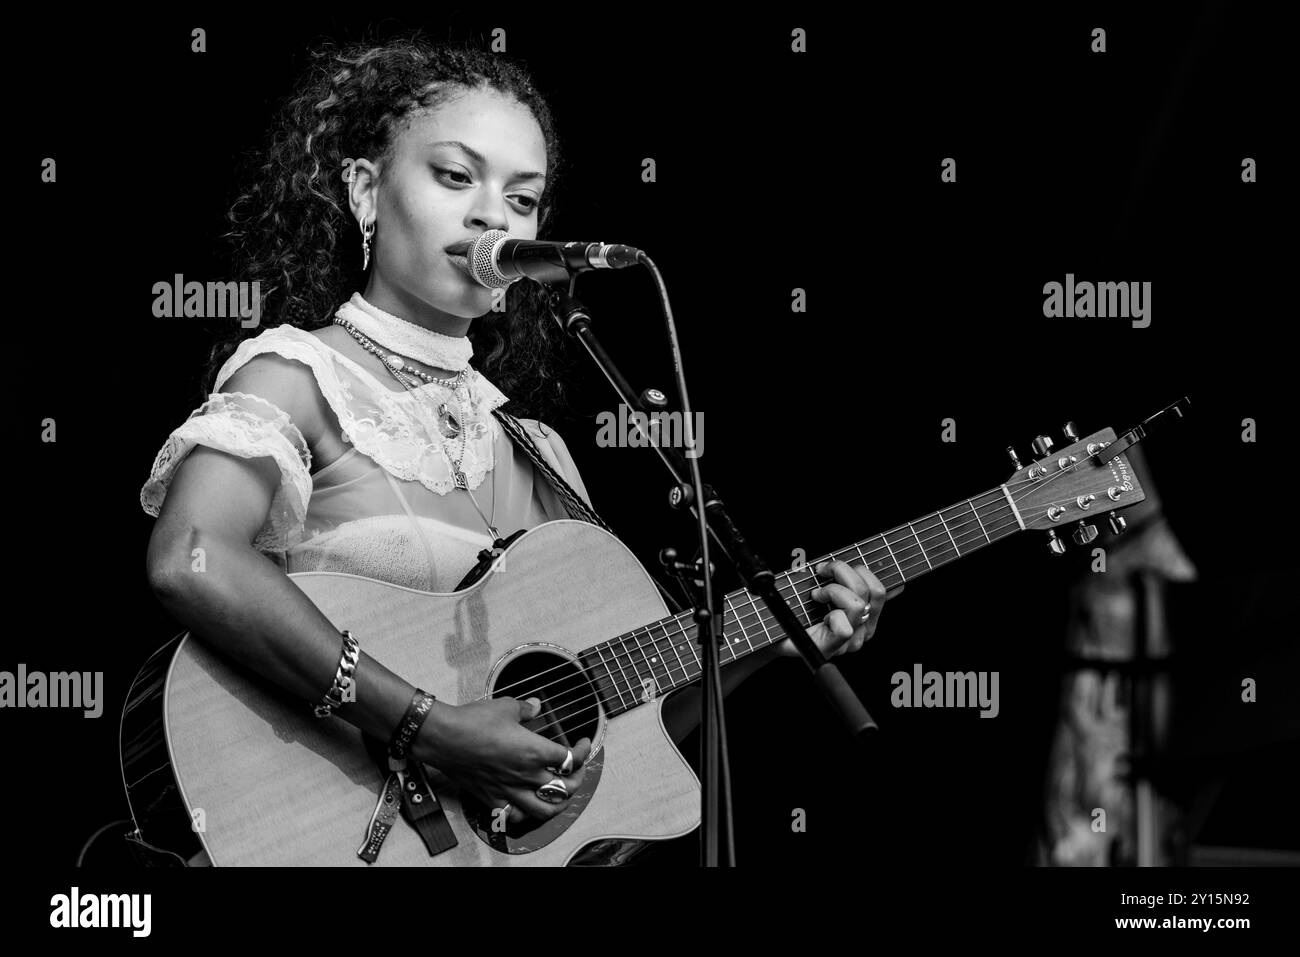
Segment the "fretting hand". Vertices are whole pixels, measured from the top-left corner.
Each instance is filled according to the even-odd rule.
[[[889,592],[865,564],[852,566],[842,561],[823,561],[814,570],[814,576],[827,581],[807,594],[815,601],[830,604],[832,608],[819,623],[807,629],[809,635],[827,659],[858,650],[874,635],[885,600],[903,591],[902,584]],[[799,653],[788,638],[776,646],[779,656],[796,657]]]

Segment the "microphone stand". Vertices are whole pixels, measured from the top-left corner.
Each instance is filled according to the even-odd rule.
[[[701,482],[697,454],[687,457],[645,436],[676,481],[669,500],[676,507],[687,506],[701,523],[701,565],[699,572],[706,607],[695,610],[704,657],[701,729],[703,742],[702,827],[702,857],[705,866],[718,866],[718,818],[720,814],[730,823],[729,796],[718,787],[718,775],[726,756],[721,747],[722,701],[716,647],[712,634],[713,604],[708,546],[712,541],[734,566],[747,589],[762,598],[811,671],[815,683],[855,739],[860,741],[879,728],[835,665],[827,661],[778,590],[774,573],[752,550],[711,486]],[[649,417],[648,411],[596,337],[586,308],[572,296],[577,277],[571,275],[568,293],[550,286],[548,304],[554,319],[564,331],[578,339],[625,404]],[[642,252],[639,257],[659,282],[662,303],[666,311],[682,403],[684,434],[691,437],[692,453],[694,445],[684,379],[665,290],[655,265]],[[734,848],[728,847],[728,863],[734,865]],[[696,505],[703,500],[703,518]],[[716,705],[717,723],[710,719]]]

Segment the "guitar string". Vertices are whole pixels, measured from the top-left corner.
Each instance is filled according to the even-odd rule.
[[[533,729],[535,733],[539,733],[544,730],[551,728],[564,721],[571,719],[573,715],[599,707],[599,695],[598,694],[587,694],[584,698],[579,698],[577,702],[566,702],[560,707],[566,707],[569,705],[587,700],[591,700],[595,704],[587,705],[575,712],[571,712],[566,715],[556,715],[552,720],[536,729]],[[1060,471],[1046,480],[1035,480],[1036,487],[1041,488],[1049,484],[1068,472],[1073,471],[1083,464],[1083,462],[1077,462]],[[585,685],[589,682],[583,671],[576,674],[570,671],[570,673],[558,679],[552,681],[533,690],[539,691],[552,686],[567,678],[572,679],[576,677],[581,679],[581,684]],[[634,674],[640,677],[640,673],[636,668],[633,659],[632,650],[627,644],[626,636],[619,636],[618,640],[622,641],[626,649],[625,654]],[[612,670],[606,665],[606,671],[609,676],[612,685],[615,692],[619,697],[619,705],[623,706],[623,692],[619,689],[617,679]],[[750,644],[751,650],[755,650],[752,643],[747,636],[743,625],[739,625],[739,623],[743,616],[737,614],[733,606],[732,612],[746,642]],[[531,677],[526,681],[532,681],[541,676],[558,669],[567,667],[571,662],[565,662]],[[764,616],[763,612],[760,610],[755,613],[763,625],[765,634],[767,622],[776,622],[775,615],[769,618]],[[690,634],[682,626],[680,617],[676,616],[672,616],[683,633],[683,637],[690,638]],[[834,556],[840,552],[846,552],[852,550],[862,551],[856,546],[850,546],[850,549],[842,549],[837,552],[833,552],[828,558],[835,561]],[[1005,528],[1009,528],[1012,524],[1019,525],[1019,522],[1014,521],[1006,522],[999,526],[996,526],[994,530],[999,531]],[[664,668],[665,672],[665,676],[669,678],[669,683],[673,684],[670,667],[665,663]],[[635,693],[631,693],[632,701],[639,703],[644,703],[644,699]],[[627,634],[634,636],[636,633],[645,629],[649,638],[648,626],[643,626]],[[515,687],[526,682],[521,681],[497,690],[498,693],[509,688]],[[659,679],[654,676],[653,664],[647,662],[650,666],[651,676],[657,685]],[[619,665],[620,671],[623,670],[622,663],[617,661],[618,655],[611,652],[611,657],[615,658],[616,663]],[[766,647],[775,643],[770,634],[766,634],[769,640],[763,647]],[[814,567],[825,559],[819,558],[810,563],[810,567]],[[914,562],[909,564],[909,567],[915,567],[919,569],[922,564]],[[816,578],[815,574],[803,579],[803,583]],[[954,555],[961,558],[960,548],[955,548]],[[638,645],[637,649],[645,659],[644,649]],[[652,642],[658,651],[657,639],[651,638]],[[941,565],[954,560],[950,558],[940,562]],[[689,674],[684,666],[682,668],[684,677]],[[792,591],[797,591],[797,587],[791,581]],[[934,568],[933,564],[927,561],[927,568]],[[695,678],[688,678],[688,683],[697,679]],[[484,696],[477,700],[485,700],[489,696]],[[1009,507],[1008,503],[1003,503],[1002,507]],[[970,540],[976,540],[976,536],[972,535]],[[672,635],[672,640],[676,643],[676,637]],[[696,664],[698,668],[700,663],[697,658]],[[758,596],[750,596],[752,601]],[[971,499],[966,501],[971,503],[975,499]],[[931,540],[940,536],[936,536],[926,540]],[[733,655],[732,661],[736,660],[736,656]],[[1062,499],[1061,501],[1069,501],[1069,499]],[[664,637],[669,637],[666,631]],[[657,657],[662,657],[661,651]],[[994,494],[996,493],[990,492],[984,494]],[[631,687],[629,683],[629,692],[631,692]],[[724,613],[724,625],[725,623],[725,611]],[[732,646],[724,645],[724,648]],[[674,644],[674,654],[676,654],[675,648]],[[778,584],[778,591],[781,589]],[[799,604],[802,606],[802,599]],[[669,690],[676,690],[674,687]],[[964,535],[962,540],[966,540]],[[986,540],[986,544],[991,543]],[[736,639],[738,644],[740,639]],[[606,641],[605,645],[610,644]],[[905,577],[902,581],[906,581]],[[655,624],[663,624],[661,622]],[[676,656],[680,659],[680,655]],[[1021,498],[1025,497],[1022,494]],[[944,511],[941,508],[940,512]],[[879,549],[874,550],[879,552]],[[830,582],[825,583],[830,585]],[[754,602],[756,608],[756,602]]]
[[[645,649],[640,646],[639,633],[644,632],[658,653],[657,657],[665,657],[665,662],[663,666],[665,677],[669,678],[669,684],[676,684],[671,676],[671,666],[663,652],[659,650],[658,643],[663,638],[657,638],[651,634],[650,629],[657,626],[663,628],[665,632],[664,637],[669,638],[672,643],[671,649],[680,662],[681,656],[676,653],[677,637],[669,634],[664,624],[668,618],[640,627],[594,647],[595,648],[610,648],[609,654],[626,678],[626,673],[621,659],[626,659],[628,666],[637,677],[641,678],[640,672],[636,667],[634,661],[634,653],[640,653],[643,659],[646,659]],[[750,646],[751,651],[756,650],[746,631],[746,625],[751,624],[750,617],[757,617],[769,639],[762,647],[775,643],[767,631],[767,624],[777,621],[774,615],[768,617],[758,606],[756,601],[757,597],[745,589],[741,589],[745,597],[737,600],[743,602],[747,597],[755,611],[751,612],[747,610],[742,613],[735,611],[734,602],[731,609],[735,624],[740,628],[743,638]],[[783,595],[784,598],[794,597],[806,613],[807,610],[798,594],[799,588],[811,581],[817,580],[819,584],[832,584],[832,582],[820,582],[814,573],[802,578],[797,582],[790,578],[788,584],[792,592],[790,596]],[[859,556],[870,565],[857,544],[834,552],[827,556],[813,560],[807,567],[814,567],[824,560],[837,560],[838,555],[856,550]],[[516,683],[497,689],[497,693],[504,691],[535,680],[554,670],[565,668],[568,663],[562,663]],[[928,558],[923,547],[918,548],[922,561],[908,560],[907,569],[920,569],[924,566],[927,570],[936,567]],[[990,544],[991,540],[987,533],[988,527],[981,524],[981,531],[978,535],[973,532],[968,536],[964,534],[961,536],[963,544],[968,544],[972,541],[978,541],[981,534],[986,540],[985,544]],[[1028,480],[1034,481],[1037,488],[1041,488],[1061,475],[1078,467],[1081,463],[1074,463],[1066,469],[1062,470],[1047,480]],[[682,616],[693,614],[693,610],[674,616],[670,616],[678,626],[684,638],[691,639],[690,635],[682,625]],[[623,692],[618,688],[617,677],[607,665],[606,667],[615,691],[620,697],[620,705],[622,702]],[[1000,525],[993,526],[994,532],[999,532],[1014,525],[1019,525],[1012,514],[1012,521],[1004,522]],[[995,507],[994,503],[988,503],[980,506],[981,510],[993,507],[1008,508],[1008,506],[1002,499],[998,499]],[[897,560],[895,555],[891,553],[891,559],[899,570],[898,572],[902,583],[908,580],[901,570],[902,566]],[[612,646],[614,641],[621,641],[625,649],[621,654],[614,651]],[[941,539],[947,535],[951,538],[946,531],[944,535],[936,534],[923,539],[927,542]],[[654,663],[647,661],[651,676],[657,683],[659,679],[654,673]],[[954,538],[952,542],[954,546],[954,556],[959,557],[963,556]],[[902,526],[876,537],[883,538],[894,531],[901,531]],[[900,545],[899,551],[903,552],[916,546],[909,545],[905,546]],[[547,684],[534,688],[534,691],[539,691],[551,686]],[[940,561],[940,565],[946,564],[953,560],[952,558],[945,558]],[[638,643],[634,649],[628,642],[629,637]],[[883,550],[879,547],[868,553],[874,555],[879,553]],[[692,653],[691,657],[695,659],[697,668],[700,664],[698,657]],[[892,574],[891,570],[886,567],[881,575]],[[731,595],[724,596],[724,600],[731,602]],[[640,700],[639,695],[633,694],[633,700]],[[923,530],[928,531],[939,526],[935,525]],[[996,491],[982,493],[996,495]],[[1062,499],[1058,502],[1067,502],[1071,499]],[[963,526],[955,524],[951,527],[961,528]],[[687,674],[686,668],[682,666],[683,674]],[[737,638],[734,644],[738,644],[742,640]],[[969,499],[965,504],[975,501],[975,499]],[[724,646],[724,648],[732,647],[731,643]],[[628,681],[629,692],[632,684]],[[963,524],[970,526],[969,520]],[[786,573],[781,577],[786,577],[790,573]],[[849,557],[850,561],[853,557],[850,553]],[[485,696],[477,700],[485,700]],[[778,593],[781,587],[778,583]],[[695,679],[691,677],[688,682]],[[686,644],[690,645],[689,639]],[[734,655],[732,660],[737,659]],[[945,510],[941,508],[940,513]],[[955,508],[960,506],[950,506]],[[922,539],[917,539],[919,543]]]
[[[663,683],[661,679],[655,672],[655,664],[650,661],[643,648],[633,649],[624,639],[625,651],[620,655],[612,651],[609,656],[618,666],[619,671],[623,671],[623,665],[617,658],[625,658],[633,674],[639,679],[646,680],[642,670],[638,670],[634,662],[634,650],[639,651],[646,666],[650,671],[650,678],[655,682],[657,689],[654,697],[676,690],[678,685],[688,684],[698,679],[699,674],[692,675],[684,665],[678,665],[685,680],[679,682],[671,676],[672,668],[659,644],[664,639],[648,636],[659,654],[655,658],[662,658],[664,662],[660,665],[669,686],[666,690],[661,687]],[[629,687],[626,693],[619,686],[619,674],[601,659],[600,663],[608,675],[620,707],[628,710],[625,697],[638,704],[647,702],[639,689],[634,689],[632,683],[624,676],[624,683]],[[560,711],[574,703],[593,702],[568,713],[556,713],[549,723],[533,730],[538,733],[595,707],[599,704],[599,693],[586,693],[575,701],[563,701],[559,707]],[[673,643],[671,650],[676,658],[682,657],[676,653],[676,648],[684,645],[690,649],[691,653],[686,662],[693,662],[698,670],[702,673],[702,665],[694,652],[695,642],[693,633],[699,630],[693,625],[690,630],[682,627],[681,640],[665,632],[664,638],[669,638]],[[583,672],[572,670],[540,686],[530,688],[528,692],[530,696],[564,682],[579,679],[581,686],[585,686],[592,683]],[[571,668],[574,663],[566,661],[519,682],[497,689],[497,693],[531,682],[544,675],[560,669]],[[720,651],[733,647],[743,641],[751,645],[750,651],[758,650],[744,633],[744,627],[738,624],[740,616],[732,608],[732,624],[741,630],[743,638],[736,638],[734,642],[724,645]],[[766,632],[766,624],[778,622],[774,616],[768,616],[762,612],[745,614],[755,615],[762,620]],[[767,647],[780,641],[780,637],[774,639],[767,633],[768,641],[761,643],[759,647]],[[547,696],[561,702],[563,692],[557,693],[553,691]],[[729,664],[740,657],[734,650],[731,660],[723,660],[722,664]],[[923,563],[918,562],[911,566],[919,569],[925,567]],[[681,628],[681,619],[676,620]],[[820,563],[822,559],[818,559],[814,564]],[[487,700],[485,696],[477,700]],[[1005,527],[1016,523],[1008,523]],[[816,623],[810,621],[809,626]]]
[[[620,658],[626,658],[629,663],[634,660],[634,651],[645,651],[639,647],[633,648],[629,643],[629,638],[634,642],[642,631],[656,648],[666,637],[672,642],[670,649],[676,655],[676,648],[680,647],[679,639],[691,639],[690,635],[683,626],[683,621],[693,615],[693,609],[667,618],[642,626],[592,648],[609,648],[613,642],[620,641],[624,644],[624,651],[620,653],[610,648],[609,657],[621,666]],[[735,639],[735,644],[743,640],[752,646],[753,642],[746,633],[746,629],[752,625],[755,618],[762,618],[765,624],[776,621],[775,617],[763,617],[763,612],[748,608],[742,611],[735,606],[750,601],[752,609],[755,606],[759,597],[746,589],[740,589],[733,598],[732,594],[725,595],[723,600],[731,606],[723,612],[730,615],[728,626],[723,629],[725,634],[732,625],[741,631],[743,637]],[[835,584],[830,581],[821,581],[814,574],[797,578],[789,578],[785,582],[778,581],[777,590],[785,599],[797,601],[800,607],[807,610],[799,593],[803,586],[815,580],[820,585]],[[551,671],[564,668],[565,663],[535,674],[526,679],[498,688],[497,694],[536,680]],[[898,564],[908,570],[933,568],[933,563],[927,564],[925,559],[914,561],[910,559]],[[986,525],[985,528],[991,528],[994,533],[1018,525],[1014,519],[999,525]],[[826,560],[837,560],[831,555],[811,560],[805,567],[812,568]],[[668,662],[668,656],[661,651],[657,655],[665,660],[664,669],[665,675],[670,677],[672,669]],[[959,536],[962,544],[967,544],[971,541],[975,541],[984,536],[982,532],[979,536],[973,535],[969,537]],[[679,626],[680,635],[673,635],[668,630],[671,622]],[[656,627],[664,629],[663,636],[654,636],[650,630]],[[698,658],[693,655],[686,660],[699,664]],[[550,684],[536,687],[532,690],[541,692]],[[882,577],[891,571],[886,569],[878,574]],[[789,588],[790,594],[783,593],[782,588]],[[850,549],[842,549],[833,554],[850,551]],[[784,573],[777,578],[785,577],[791,573]],[[952,559],[946,559],[939,564],[945,564]],[[903,583],[910,579],[902,578]],[[685,674],[685,667],[680,668]],[[730,643],[723,647],[731,647]],[[759,649],[751,647],[751,651]],[[1004,500],[1003,508],[1007,507]],[[653,665],[651,673],[653,677]]]
[[[915,522],[885,532],[863,542],[868,543],[876,538],[886,543],[884,546],[879,546],[864,553],[858,545],[849,546],[822,557],[808,562],[806,567],[814,567],[824,560],[838,560],[837,555],[857,551],[859,558],[870,566],[871,562],[885,558],[883,552],[888,552],[890,560],[897,568],[900,581],[894,584],[902,584],[909,580],[902,570],[905,565],[897,560],[897,554],[904,554],[907,570],[919,569],[923,566],[928,569],[935,567],[928,557],[924,545],[947,537],[951,539],[957,557],[963,557],[960,548],[950,531],[957,529],[963,544],[968,544],[972,541],[978,541],[980,535],[989,540],[984,544],[991,544],[988,533],[988,527],[978,513],[982,511],[1005,509],[1009,507],[1003,496],[998,496],[1000,488],[987,491],[978,496],[940,510],[933,514],[941,518],[939,523],[920,529],[927,532],[946,526],[945,530],[923,538],[918,537],[914,528]],[[641,632],[656,645],[661,639],[650,634],[653,627],[662,627],[667,618],[637,628],[592,648],[609,647],[611,656],[622,672],[624,663],[619,658],[625,658],[635,674],[637,673],[634,664],[634,651],[644,652],[643,648],[632,649],[628,644],[628,638],[636,640]],[[955,519],[950,526],[941,516],[943,511],[962,508],[969,505],[980,497],[997,496],[994,501],[984,503],[970,510],[976,515],[980,530],[979,534],[971,530],[968,534],[959,530],[972,526],[969,518],[958,524]],[[758,617],[766,633],[766,624],[776,621],[775,617],[765,617],[762,611],[750,611],[736,612],[733,606],[732,610],[734,619],[746,641],[752,645],[745,628],[752,623],[750,616]],[[1083,463],[1073,463],[1047,480],[1037,479],[1023,479],[1013,483],[1007,483],[1008,492],[1013,485],[1032,484],[1034,488],[1042,488],[1047,484],[1066,472],[1074,469]],[[810,581],[817,580],[815,574],[797,580],[789,578],[788,583],[791,588],[791,595],[782,597],[797,599],[802,609],[805,605],[799,594],[799,589]],[[889,543],[887,536],[901,531],[904,527],[908,528],[916,544]],[[547,671],[542,671],[525,680],[497,689],[497,693],[533,681],[547,673]],[[743,593],[743,597],[739,597],[734,600],[743,603],[746,599],[750,600],[751,606],[755,606],[757,597],[745,589],[739,589],[737,594]],[[998,532],[1020,523],[1015,521],[1013,512],[1012,520],[993,527],[993,531]],[[685,631],[681,627],[681,617],[694,614],[692,609],[669,617],[674,619],[685,636]],[[624,652],[620,654],[613,650],[612,645],[614,641],[621,641],[624,646]],[[1061,499],[1043,503],[1047,506],[1069,502],[1074,499]],[[921,556],[921,561],[915,561],[915,556],[907,554],[914,549]],[[665,674],[671,676],[671,667],[665,663]],[[665,636],[676,642],[676,636],[670,636],[665,629]],[[784,572],[777,577],[788,577],[791,572]],[[555,670],[566,666],[562,664],[547,670]],[[892,574],[887,565],[883,574]],[[952,559],[942,559],[939,564],[945,564]],[[730,601],[732,595],[726,595],[723,600]],[[548,686],[544,685],[533,690],[543,690]],[[892,550],[894,544],[898,545],[897,551]],[[818,584],[832,584],[833,582],[822,582]],[[1027,489],[1026,495],[1033,489]],[[650,671],[653,677],[653,665]],[[485,700],[485,696],[477,700]],[[923,521],[925,517],[916,521]],[[778,583],[778,592],[781,587]],[[867,556],[879,556],[870,558]],[[850,560],[854,557],[849,555]]]
[[[611,640],[594,647],[598,648],[603,647],[610,647],[610,656],[620,668],[622,671],[623,664],[619,657],[625,657],[630,665],[633,661],[633,651],[628,644],[628,637],[636,640],[640,632],[644,632],[646,637],[651,639],[652,643],[656,643],[660,640],[652,636],[650,630],[653,627],[658,626],[662,627],[664,622],[668,620],[667,618],[647,625],[641,626]],[[912,531],[914,537],[918,544],[914,545],[910,544],[904,545],[900,543],[898,552],[903,553],[907,559],[907,568],[910,570],[914,568],[919,569],[924,565],[928,569],[934,567],[932,562],[930,562],[923,546],[924,543],[942,539],[949,532],[945,531],[943,534],[937,533],[924,539],[916,538],[914,529],[909,526],[909,531]],[[854,545],[837,551],[808,563],[809,567],[814,567],[822,561],[827,559],[836,560],[836,556],[842,553],[848,553],[856,550],[861,558],[870,566],[870,560],[867,559],[866,555],[880,555],[881,552],[890,549],[875,548],[864,554],[858,545]],[[760,618],[763,625],[775,621],[775,617],[763,617],[763,613],[760,611],[751,612],[747,610],[743,613],[735,611],[733,606],[733,615],[745,638],[748,642],[748,637],[745,633],[746,625],[751,624],[748,618],[752,615]],[[796,582],[791,578],[789,584],[792,591],[792,595],[782,597],[795,597],[800,603],[803,608],[802,600],[798,595],[799,588],[810,581],[816,579],[815,573]],[[1021,484],[1028,482],[1033,482],[1036,488],[1042,488],[1049,482],[1054,480],[1066,471],[1076,468],[1080,463],[1074,463],[1066,469],[1063,469],[1046,482],[1042,480],[1022,480]],[[987,532],[988,526],[981,524],[981,530],[978,535],[972,531],[969,536],[964,533],[961,534],[963,544],[968,544],[972,541],[977,541],[981,534],[987,539],[989,539]],[[978,510],[999,509],[1005,509],[1009,507],[1002,497],[998,497],[995,501],[982,504],[976,512],[978,515]],[[896,554],[890,550],[890,558],[899,569],[898,573],[901,579],[900,583],[904,583],[909,579],[901,572],[902,564],[897,561]],[[1000,525],[993,526],[994,532],[999,532],[1014,525],[1020,524],[1014,520],[1014,513],[1011,520]],[[744,589],[738,591],[743,592],[745,597],[736,600],[742,602],[748,597],[751,601],[751,606],[755,606],[757,602],[753,601],[758,597]],[[620,641],[624,644],[625,652],[621,655],[612,650],[612,646],[613,641]],[[684,629],[681,629],[681,622],[682,616],[693,614],[693,611],[687,611],[675,616],[671,616],[685,635]],[[902,530],[903,526],[899,526],[898,528],[888,531],[877,537],[889,544],[886,539],[888,535]],[[921,561],[914,561],[915,556],[909,556],[905,553],[912,549],[916,549],[921,557]],[[971,522],[968,520],[960,524],[955,523],[949,529],[955,527],[959,529],[970,526]],[[525,683],[523,680],[513,685],[509,685],[497,690],[500,692],[519,685]],[[548,673],[544,671],[531,677],[528,681],[532,681]],[[961,552],[954,539],[954,553],[960,557]],[[940,527],[940,525],[934,525],[921,529],[927,532]],[[997,495],[997,491],[991,490],[981,494],[986,495]],[[1057,502],[1067,502],[1071,499],[1062,499],[1055,502],[1050,502],[1045,504],[1057,504]],[[666,631],[664,637],[670,637],[675,641],[677,636],[669,636]],[[668,666],[665,666],[665,673],[670,674],[671,670]],[[967,504],[976,500],[972,498],[961,504]],[[944,559],[939,564],[945,564],[952,559]],[[724,600],[731,601],[731,595],[724,596]],[[638,646],[637,651],[644,652],[644,649]],[[884,574],[890,573],[890,570],[886,567]],[[955,505],[948,508],[959,508],[961,505]],[[566,665],[556,665],[555,668],[562,668]],[[942,509],[935,515],[939,514],[948,509]],[[782,577],[786,577],[790,573],[784,573]],[[542,690],[547,686],[541,686],[538,690]],[[637,673],[633,664],[633,672]],[[985,543],[987,544],[991,543],[991,539]],[[823,584],[831,584],[831,582],[826,582]],[[779,592],[780,585],[777,586]],[[916,523],[910,523],[912,526]],[[850,555],[850,559],[854,556]],[[1022,499],[1026,496],[1021,496]],[[652,672],[653,677],[653,667]]]
[[[563,701],[562,693],[549,695],[557,701],[556,707],[552,708],[552,717],[547,723],[533,729],[534,733],[541,733],[562,723],[571,720],[578,715],[588,711],[595,710],[599,711],[600,703],[599,693],[591,694],[583,694],[574,700],[568,701]],[[644,698],[632,691],[629,683],[629,695],[635,703],[629,707],[624,704],[622,691],[618,688],[617,679],[612,670],[606,665],[606,670],[615,691],[619,698],[619,705],[621,709],[618,713],[628,710],[642,703],[647,703],[655,697],[661,696],[657,693],[650,698]],[[584,672],[580,672],[576,674],[571,672],[564,677],[571,679],[580,678],[578,690],[583,691],[588,684],[588,680]],[[574,704],[583,705],[575,710],[571,710],[567,713],[563,713],[565,708],[569,707]],[[698,678],[698,675],[692,677],[688,677],[687,683],[692,682]],[[558,681],[551,681],[546,687],[558,683]],[[767,644],[775,643],[768,634],[769,640]],[[668,691],[676,690],[676,687],[670,687]],[[683,674],[688,676],[688,674],[683,667]],[[683,631],[683,635],[688,637],[685,631]],[[639,674],[634,667],[634,673]],[[738,656],[733,656],[733,661]],[[697,667],[700,665],[697,659]],[[768,620],[776,620],[773,618]],[[680,619],[678,622],[680,627]],[[592,702],[588,704],[584,702]]]
[[[698,669],[702,665],[694,651],[695,643],[691,633],[683,626],[683,615],[693,614],[688,612],[682,615],[674,616],[638,628],[594,648],[609,648],[609,656],[618,667],[634,701],[642,700],[640,694],[633,689],[632,682],[626,680],[624,661],[638,679],[645,681],[642,672],[635,664],[635,656],[639,653],[657,686],[661,681],[661,676],[655,672],[659,657],[664,659],[659,667],[663,672],[662,679],[666,677],[669,691],[674,690],[678,682],[673,676],[671,659],[659,645],[665,637],[670,641],[669,649],[678,660],[678,669],[682,671],[686,683],[694,681],[699,675],[691,676],[685,665],[681,664],[682,657],[678,652],[678,648],[686,648],[688,652],[687,661],[693,661]],[[733,656],[726,664],[741,657],[734,649],[743,641],[750,646],[750,651],[758,651],[745,628],[753,623],[750,618],[758,618],[767,638],[766,642],[760,641],[759,647],[767,647],[781,639],[773,640],[766,626],[777,621],[774,615],[767,615],[765,606],[758,606],[756,596],[746,590],[742,590],[745,597],[737,600],[742,603],[747,597],[755,611],[738,612],[730,595],[724,597],[730,606],[733,622],[743,635],[722,646],[733,649]],[[819,581],[814,574],[786,583],[791,590],[791,595],[782,594],[783,598],[797,600],[807,615],[807,609],[798,593],[801,587],[815,580],[819,585],[832,583]],[[498,693],[532,682],[550,672],[568,667],[569,663],[565,662],[513,684],[497,689]],[[619,686],[618,677],[602,657],[600,663],[605,667],[621,706],[624,694]],[[856,545],[811,561],[808,567],[814,567],[825,559],[836,560],[839,554],[847,554],[852,561],[851,551],[862,551]],[[906,565],[907,569],[928,570],[938,566],[923,556],[921,561],[909,561]],[[533,693],[545,690],[555,684],[573,676],[568,673],[546,684],[532,687]],[[656,654],[652,660],[647,651],[640,643],[640,632],[644,632]],[[1013,519],[991,527],[995,533],[1020,524]],[[952,557],[941,558],[939,565],[948,564],[957,557],[964,557],[959,547],[954,546]],[[669,634],[667,623],[671,619],[678,627],[681,636]],[[978,542],[980,535],[961,536],[961,544],[968,544],[972,541]],[[991,538],[986,534],[989,526],[984,526],[980,534],[987,539],[983,544],[991,544]],[[879,573],[883,579],[894,571],[886,566]],[[664,632],[662,636],[655,636],[650,632],[653,627],[660,627]],[[901,572],[902,564],[895,562],[902,583],[908,580]],[[613,645],[615,641],[621,642],[624,650],[620,653],[614,650]],[[779,594],[783,585],[777,584]],[[628,639],[636,642],[635,648]],[[817,622],[810,620],[809,626]],[[692,625],[692,631],[699,631]]]

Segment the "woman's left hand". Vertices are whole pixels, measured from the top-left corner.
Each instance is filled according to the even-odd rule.
[[[819,623],[807,629],[809,635],[827,658],[858,650],[874,635],[885,600],[903,591],[902,584],[889,593],[865,564],[852,566],[842,561],[823,562],[814,569],[814,574],[827,582],[808,593],[813,600],[831,605],[831,609]],[[784,657],[797,657],[799,653],[788,638],[777,645],[777,653]]]

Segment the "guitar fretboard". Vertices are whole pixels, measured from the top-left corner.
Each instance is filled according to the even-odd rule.
[[[889,590],[1021,530],[1023,526],[1005,485],[986,492],[777,575],[777,590],[794,610],[802,625],[809,627],[823,619],[831,607],[811,598],[809,592],[830,581],[816,577],[814,570],[822,561],[837,560],[866,565]],[[640,627],[587,650],[580,657],[598,687],[607,712],[614,716],[699,679],[703,668],[692,609]],[[756,596],[743,587],[724,596],[721,630],[726,641],[719,649],[719,661],[724,666],[785,638],[775,614]]]

